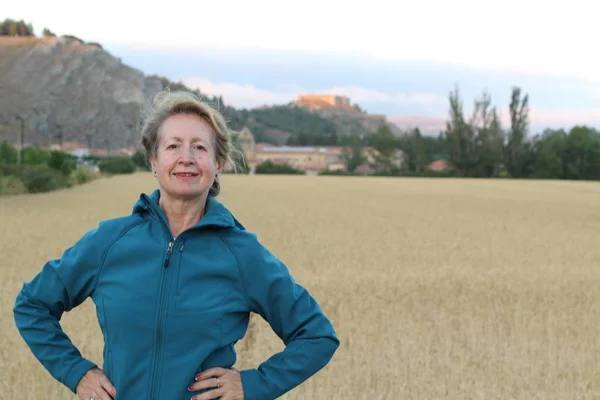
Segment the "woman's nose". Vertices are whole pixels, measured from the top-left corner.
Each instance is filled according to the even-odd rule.
[[[194,157],[193,152],[193,148],[189,147],[183,147],[183,145],[180,149],[179,156],[180,160],[187,161],[193,160]]]

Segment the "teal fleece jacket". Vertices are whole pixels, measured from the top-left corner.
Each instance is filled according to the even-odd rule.
[[[158,189],[150,195],[142,194],[136,202],[130,215],[101,222],[96,228],[88,232],[59,258],[48,261],[32,280],[24,283],[13,309],[16,326],[33,354],[54,378],[74,392],[83,374],[97,365],[84,357],[61,328],[59,322],[64,312],[70,311],[90,297],[95,305],[97,317],[104,338],[103,369],[116,388],[116,399],[183,400],[201,392],[190,393],[187,389],[198,373],[212,367],[231,368],[236,362],[235,343],[245,336],[251,311],[261,315],[285,344],[284,350],[273,355],[255,368],[240,371],[245,400],[264,400],[277,398],[294,388],[323,368],[332,358],[339,345],[335,330],[317,302],[305,288],[296,282],[285,265],[259,242],[256,235],[247,231],[215,196],[208,196],[205,215],[199,223],[173,238],[164,214],[158,205],[159,193]]]

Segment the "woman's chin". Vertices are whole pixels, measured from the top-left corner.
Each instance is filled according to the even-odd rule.
[[[180,198],[188,200],[191,199],[196,198],[200,199],[204,193],[208,191],[208,188],[205,189],[197,185],[176,185],[176,187],[165,188],[165,190],[171,198]]]

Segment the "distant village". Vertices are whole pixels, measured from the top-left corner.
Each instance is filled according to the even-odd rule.
[[[344,147],[340,146],[276,146],[272,144],[260,142],[256,143],[254,135],[248,127],[244,127],[238,134],[237,140],[244,155],[244,161],[252,174],[261,162],[270,161],[276,164],[286,164],[305,171],[309,175],[315,175],[325,171],[345,171],[346,166],[342,158]],[[66,142],[61,145],[51,145],[49,150],[60,150],[80,158],[91,156],[105,157],[110,156],[132,156],[138,150],[134,148],[127,148],[110,150],[101,148],[90,150],[86,144],[81,142]],[[374,161],[372,155],[375,149],[365,148],[366,163],[357,168],[356,173],[368,174],[373,171],[367,164]],[[402,166],[402,155],[399,151],[395,165]]]
[[[345,166],[341,158],[343,147],[337,146],[277,146],[267,143],[256,143],[254,136],[248,127],[244,127],[239,134],[237,139],[243,153],[245,161],[251,173],[255,170],[258,165],[265,161],[269,160],[276,164],[286,164],[304,170],[309,174],[313,173],[316,174],[325,170],[344,170]]]

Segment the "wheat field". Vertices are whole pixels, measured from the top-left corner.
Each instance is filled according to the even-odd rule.
[[[334,324],[342,343],[332,362],[307,382],[285,395],[283,399],[600,399],[600,183],[575,182],[284,176],[224,176],[221,198],[239,220],[288,265],[297,280],[310,290]],[[101,179],[85,185],[53,193],[0,198],[0,311],[0,399],[76,399],[66,388],[54,381],[29,352],[13,324],[12,306],[23,281],[30,279],[49,258],[55,257],[101,220],[130,213],[138,193],[155,189],[155,182],[147,173]],[[85,357],[102,362],[102,338],[90,300],[63,317],[62,326]],[[239,369],[254,367],[283,346],[261,318],[252,318],[248,335],[237,345]]]

